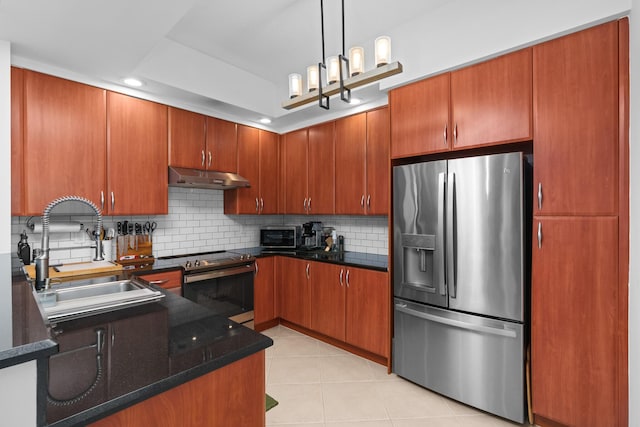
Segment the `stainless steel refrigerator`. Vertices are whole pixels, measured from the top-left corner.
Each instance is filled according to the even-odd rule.
[[[434,391],[483,410],[522,423],[525,418],[525,358],[528,275],[526,241],[528,236],[525,203],[525,156],[521,153],[507,153],[395,166],[393,170],[393,257],[394,312],[393,371],[403,377]]]

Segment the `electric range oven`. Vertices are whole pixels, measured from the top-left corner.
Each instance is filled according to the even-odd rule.
[[[218,251],[159,258],[156,264],[166,262],[165,260],[182,265],[184,269],[182,293],[185,298],[210,309],[217,314],[228,318],[247,327],[253,327],[255,258],[251,255],[225,251]]]

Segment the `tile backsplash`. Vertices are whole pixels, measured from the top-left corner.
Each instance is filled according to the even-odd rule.
[[[322,221],[324,226],[335,228],[339,235],[345,236],[345,250],[385,255],[388,254],[388,228],[386,216],[315,216],[293,215],[225,215],[223,211],[223,190],[186,189],[169,187],[169,203],[167,215],[122,217],[114,216],[103,216],[103,228],[116,227],[116,222],[126,220],[143,223],[147,221],[155,221],[159,225],[153,235],[153,252],[156,257],[217,250],[231,250],[259,246],[259,230],[263,225],[301,224],[308,221]],[[85,232],[76,233],[51,233],[50,238],[50,260],[51,264],[90,261],[94,251],[89,247],[93,242]],[[32,232],[25,226],[30,217],[12,217],[12,247],[16,248],[22,231],[27,229],[28,241],[32,249],[41,247],[41,234]],[[66,215],[52,216],[51,223],[75,221],[84,224],[84,228],[92,228],[96,217],[89,215]],[[12,269],[18,269],[21,264],[14,252],[12,259]]]

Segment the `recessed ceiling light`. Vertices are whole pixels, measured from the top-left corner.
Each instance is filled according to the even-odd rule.
[[[122,81],[126,84],[133,87],[139,87],[143,85],[143,82],[135,78],[126,78]]]
[[[259,122],[263,124],[270,124],[272,122],[271,119],[267,118],[263,118],[259,119]]]
[[[348,103],[352,105],[357,105],[361,103],[362,101],[361,99],[357,98],[351,98],[350,102]]]

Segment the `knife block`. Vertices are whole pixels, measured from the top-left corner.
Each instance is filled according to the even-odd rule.
[[[138,262],[143,259],[153,258],[152,241],[149,235],[141,234],[143,235],[131,235],[117,236],[116,247],[115,261],[121,264],[125,264],[131,262]]]

